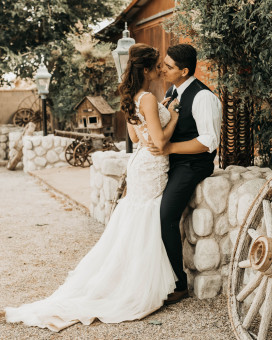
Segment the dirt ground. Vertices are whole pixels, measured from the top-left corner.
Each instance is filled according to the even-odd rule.
[[[92,247],[97,242],[105,227],[86,215],[86,209],[80,209],[78,205],[74,205],[63,196],[39,182],[33,177],[20,171],[11,172],[0,166],[0,305],[0,311],[6,306],[17,306],[23,303],[31,302],[49,295],[63,282],[69,270],[73,269],[79,261]],[[44,339],[99,340],[131,340],[135,339],[148,340],[152,339],[205,340],[231,340],[235,339],[228,320],[226,297],[221,296],[210,300],[202,301],[192,297],[170,307],[162,307],[159,311],[140,321],[126,322],[119,324],[104,324],[98,321],[89,326],[77,324],[59,333],[54,333],[46,329],[40,329],[36,327],[27,327],[22,324],[8,324],[1,318],[0,323],[0,340]]]

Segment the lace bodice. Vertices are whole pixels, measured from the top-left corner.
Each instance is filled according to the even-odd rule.
[[[149,93],[144,91],[140,96],[137,102],[135,102],[136,106],[136,115],[140,118],[141,123],[137,125],[133,125],[134,128],[139,140],[137,151],[133,153],[128,163],[127,172],[127,196],[131,198],[131,204],[139,204],[136,202],[141,202],[156,198],[161,195],[167,183],[168,177],[167,173],[169,169],[169,161],[168,156],[154,156],[151,154],[146,146],[147,142],[151,140],[145,118],[139,111],[140,101],[144,94]],[[162,104],[158,103],[159,118],[162,128],[166,126],[170,120],[171,116],[170,113]]]
[[[144,92],[139,96],[138,101],[135,101],[136,109],[135,107],[136,114],[139,118],[141,122],[141,123],[137,125],[133,125],[134,128],[137,135],[138,136],[140,145],[144,145],[145,143],[146,142],[151,141],[151,138],[148,131],[147,124],[145,120],[145,117],[141,114],[139,109],[141,100],[144,95],[150,93],[148,92]],[[167,125],[170,120],[171,116],[170,113],[164,105],[160,103],[158,103],[159,118],[161,123],[162,128],[163,128]]]

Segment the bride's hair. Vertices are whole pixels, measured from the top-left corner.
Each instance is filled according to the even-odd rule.
[[[121,98],[121,110],[124,114],[127,121],[132,124],[138,124],[139,119],[135,113],[135,108],[134,97],[137,92],[141,89],[144,79],[144,68],[151,70],[154,68],[159,58],[159,51],[156,49],[148,45],[140,43],[138,43],[131,46],[129,50],[129,58],[126,69],[124,73],[122,78],[122,82],[118,88]]]

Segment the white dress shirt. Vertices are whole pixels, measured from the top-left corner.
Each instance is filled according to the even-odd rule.
[[[222,115],[222,106],[220,100],[210,91],[205,89],[198,92],[195,97],[193,101],[192,108],[192,114],[195,121],[199,136],[196,138],[199,142],[209,148],[208,152],[212,152],[219,146],[220,140],[220,135]],[[181,96],[186,88],[196,79],[193,75],[184,82],[177,88],[174,84],[173,92],[176,88],[178,95],[177,99],[180,100]]]

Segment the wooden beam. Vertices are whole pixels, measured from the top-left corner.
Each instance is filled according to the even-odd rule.
[[[269,278],[268,281],[266,293],[266,297],[265,298],[263,312],[258,334],[258,340],[267,340],[268,329],[269,329],[271,319],[272,315],[272,307],[271,309],[272,303],[272,278]]]
[[[165,16],[169,14],[173,13],[174,9],[175,8],[173,8],[163,11],[160,12],[147,18],[143,19],[136,23],[136,26],[142,25],[143,24],[154,20],[163,16]]]

